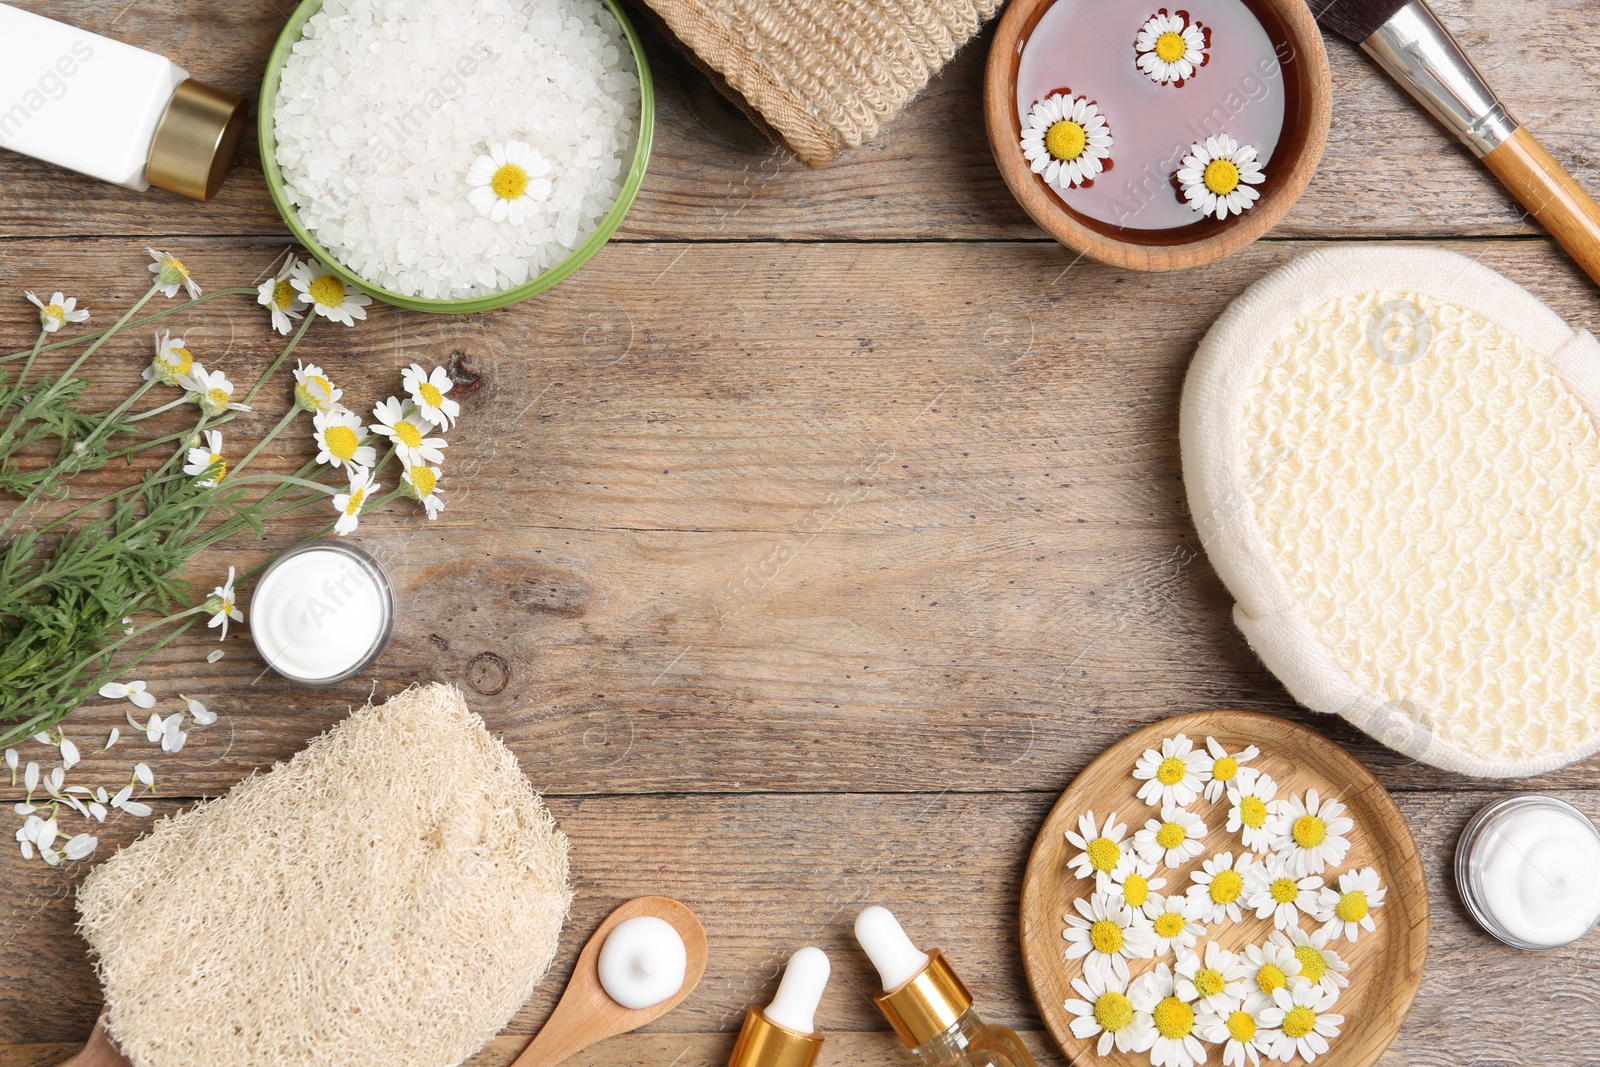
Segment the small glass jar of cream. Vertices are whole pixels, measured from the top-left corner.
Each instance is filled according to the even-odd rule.
[[[1494,937],[1517,948],[1535,950],[1560,947],[1579,939],[1600,920],[1600,829],[1577,808],[1551,796],[1521,795],[1500,800],[1481,809],[1464,828],[1456,850],[1455,869],[1460,896],[1476,920]]]
[[[275,558],[257,582],[250,604],[250,630],[256,647],[267,664],[282,677],[309,685],[331,685],[360,673],[377,659],[390,638],[396,613],[396,601],[391,582],[380,563],[365,551],[341,541],[321,540],[298,546]]]

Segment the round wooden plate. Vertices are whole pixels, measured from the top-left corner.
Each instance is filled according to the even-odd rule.
[[[1024,965],[1042,1017],[1059,1046],[1073,1063],[1148,1065],[1150,1054],[1112,1052],[1104,1058],[1095,1056],[1097,1037],[1082,1041],[1073,1035],[1064,1000],[1078,996],[1069,983],[1082,973],[1082,960],[1065,961],[1064,919],[1076,899],[1092,892],[1092,881],[1077,879],[1066,863],[1076,851],[1064,837],[1090,809],[1101,819],[1114,811],[1129,838],[1159,811],[1140,800],[1132,773],[1141,753],[1182,732],[1200,748],[1212,736],[1231,753],[1254,743],[1262,753],[1248,764],[1276,780],[1278,800],[1314,788],[1343,802],[1355,824],[1345,862],[1325,877],[1353,868],[1375,867],[1388,891],[1383,906],[1373,911],[1376,932],[1363,931],[1356,943],[1339,939],[1331,945],[1351,966],[1336,1008],[1346,1022],[1315,1067],[1365,1067],[1379,1058],[1398,1032],[1420,984],[1427,948],[1429,913],[1427,888],[1415,843],[1403,818],[1386,791],[1356,759],[1323,736],[1276,716],[1236,711],[1209,711],[1162,720],[1135,732],[1097,757],[1062,794],[1041,827],[1027,866],[1021,894],[1020,935]],[[1226,831],[1227,797],[1212,803],[1201,796],[1188,807],[1203,818],[1208,829],[1201,854],[1175,871],[1162,869],[1169,890],[1185,891],[1192,873],[1219,851],[1241,852],[1241,838]],[[1247,912],[1243,922],[1211,926],[1206,938],[1236,952],[1266,940],[1274,925]],[[1153,969],[1161,959],[1129,961],[1134,978]],[[1208,1062],[1220,1062],[1220,1048],[1208,1046]],[[1318,928],[1309,916],[1301,915],[1302,929]]]

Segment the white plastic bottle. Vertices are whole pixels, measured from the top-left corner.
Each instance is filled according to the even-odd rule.
[[[137,191],[154,186],[206,201],[220,189],[236,153],[246,125],[242,98],[193,80],[184,69],[162,56],[0,2],[0,146]]]
[[[823,1038],[815,1033],[814,1017],[830,975],[831,967],[826,954],[817,948],[808,946],[797,951],[790,959],[773,1001],[764,1009],[751,1007],[729,1060],[729,1067],[813,1067],[823,1044]]]

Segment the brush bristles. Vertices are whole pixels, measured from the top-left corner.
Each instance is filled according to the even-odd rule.
[[[1309,0],[1309,6],[1318,22],[1343,37],[1357,43],[1364,41],[1392,17],[1409,0]]]

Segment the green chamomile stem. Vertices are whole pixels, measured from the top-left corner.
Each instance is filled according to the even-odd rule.
[[[201,424],[194,428],[170,433],[161,437],[147,440],[123,450],[108,455],[107,461],[128,457],[165,443],[192,438],[204,428],[215,428],[225,425],[237,417],[241,413],[230,411],[212,421],[207,421],[203,418]]]
[[[141,482],[126,486],[99,499],[86,504],[40,527],[38,532],[45,533],[94,509],[122,498],[130,494],[144,490],[151,485],[191,477],[182,473],[175,475],[167,475],[148,482]]]
[[[167,317],[220,297],[256,293],[257,289],[245,287],[215,290],[188,301],[167,308],[139,319],[102,330],[84,333],[46,345],[38,349],[40,353],[83,344],[97,339],[123,326],[136,327]],[[0,356],[0,364],[29,355],[28,349]]]
[[[184,395],[157,407],[130,417],[126,421],[131,423],[141,421],[161,414],[188,402],[188,396]]]
[[[134,629],[132,633],[123,634],[118,640],[98,650],[94,655],[98,657],[109,657],[127,643],[135,641],[150,631],[187,617],[205,612],[205,604],[203,603],[161,618]]]
[[[235,475],[244,469],[267,445],[284,431],[300,412],[299,406],[292,406],[272,429],[234,468]]]
[[[307,504],[328,499],[330,495],[336,495],[336,491],[321,485],[323,492],[299,497],[277,507],[259,512],[257,516],[258,521],[269,520],[299,509]],[[201,549],[207,548],[227,540],[244,529],[247,525],[243,519],[233,518],[206,533]]]
[[[24,383],[32,368],[39,353],[44,350],[44,342],[49,334],[42,329],[32,349],[28,354],[27,359],[17,379],[18,387]]]
[[[241,485],[274,483],[298,486],[315,490],[330,497],[342,491],[339,487],[329,486],[322,483],[289,475],[265,474],[242,478],[230,476],[227,481],[232,488]]]
[[[247,395],[243,398],[242,403],[249,405],[253,399],[293,352],[317,316],[314,311],[308,310],[299,327],[284,350],[277,359],[259,378]]]

